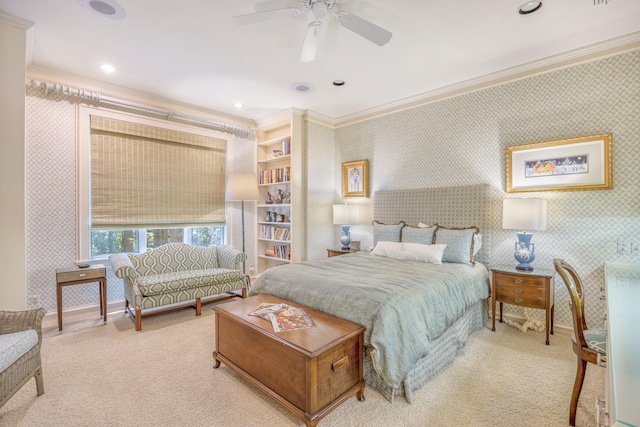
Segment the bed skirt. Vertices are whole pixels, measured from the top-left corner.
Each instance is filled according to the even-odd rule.
[[[418,361],[416,365],[402,381],[399,387],[391,387],[382,380],[373,369],[373,364],[369,355],[368,348],[365,348],[364,367],[364,374],[366,385],[378,391],[393,404],[394,397],[400,397],[404,396],[408,403],[412,403],[412,391],[416,390],[435,377],[451,365],[457,356],[464,354],[464,345],[470,333],[482,329],[484,325],[486,300],[481,300],[471,307],[452,325],[439,337],[433,342],[430,353]]]

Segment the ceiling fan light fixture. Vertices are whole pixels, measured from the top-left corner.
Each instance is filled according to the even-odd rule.
[[[525,15],[533,13],[540,9],[542,7],[543,3],[542,1],[527,1],[527,2],[521,5],[518,10],[518,14]]]

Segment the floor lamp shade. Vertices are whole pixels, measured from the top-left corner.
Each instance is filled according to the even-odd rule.
[[[520,263],[515,268],[524,271],[532,271],[531,263],[535,258],[535,245],[531,242],[532,234],[526,230],[546,230],[546,199],[522,199],[504,199],[503,204],[503,229],[510,229],[521,230],[517,234],[518,240],[515,244],[514,258]]]

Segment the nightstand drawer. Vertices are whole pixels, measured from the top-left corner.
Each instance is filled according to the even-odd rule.
[[[512,293],[505,293],[498,290],[496,292],[496,301],[498,301],[509,304],[522,306],[524,307],[546,309],[546,301],[545,297],[539,298],[533,296],[519,295]]]
[[[545,298],[546,294],[546,290],[544,284],[540,285],[541,286],[523,283],[517,284],[509,282],[506,283],[497,279],[496,284],[496,293],[501,294],[509,295],[516,298],[521,296],[530,297],[538,297]]]
[[[526,277],[519,275],[515,275],[503,273],[495,276],[497,286],[504,287],[508,286],[511,287],[515,286],[520,288],[533,289],[539,288],[544,290],[546,286],[546,278],[530,277]]]
[[[86,269],[75,270],[69,271],[60,271],[56,273],[56,279],[58,283],[63,283],[76,281],[80,280],[97,279],[104,278],[106,274],[106,268],[88,268]]]

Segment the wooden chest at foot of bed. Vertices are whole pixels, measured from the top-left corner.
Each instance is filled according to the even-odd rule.
[[[245,299],[221,304],[214,307],[216,314],[216,325],[215,332],[216,350],[213,354],[216,368],[223,363],[271,397],[303,421],[308,426],[314,426],[327,414],[353,395],[357,395],[359,400],[364,400],[363,353],[363,337],[364,327],[346,320],[268,295],[259,295]],[[301,308],[312,318],[317,326],[306,329],[274,333],[270,322],[255,316],[247,315],[261,303],[284,303]]]

